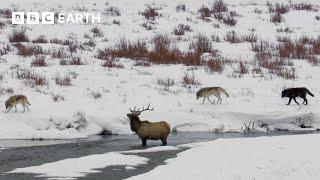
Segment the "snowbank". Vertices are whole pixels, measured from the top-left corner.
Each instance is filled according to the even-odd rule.
[[[41,174],[36,177],[59,178],[76,178],[83,177],[89,173],[95,173],[99,172],[98,168],[104,168],[110,166],[114,166],[123,165],[129,168],[132,168],[141,164],[146,164],[148,160],[147,158],[140,157],[133,155],[125,155],[117,153],[105,153],[107,154],[102,154],[86,156],[85,157],[68,159],[63,160],[38,166],[29,167],[23,168],[19,168],[7,173],[24,173]]]
[[[156,168],[148,173],[133,177],[128,179],[133,180],[154,179],[152,180],[175,179],[179,180],[208,179],[239,180],[240,179],[271,180],[315,180],[319,179],[320,173],[320,162],[318,157],[320,145],[320,135],[297,135],[293,136],[266,137],[233,139],[221,139],[206,143],[199,143],[190,145],[191,149],[181,153],[175,159],[167,160],[167,164]]]

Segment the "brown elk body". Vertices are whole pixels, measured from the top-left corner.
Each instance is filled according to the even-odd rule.
[[[144,109],[141,111],[131,110],[131,113],[127,114],[130,120],[130,126],[132,131],[136,133],[142,141],[142,146],[146,146],[147,139],[148,140],[161,140],[163,145],[167,145],[167,138],[170,132],[170,125],[166,122],[165,121],[157,122],[141,121],[139,117],[142,111],[149,110],[153,110],[149,108],[150,104],[147,109]]]

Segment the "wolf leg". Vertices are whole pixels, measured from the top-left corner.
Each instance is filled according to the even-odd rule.
[[[25,104],[22,104],[23,110],[23,114],[25,112],[26,108],[25,109]]]
[[[202,103],[203,105],[205,101],[205,97],[203,97],[203,101]]]
[[[295,102],[299,105],[299,103],[297,102],[295,97],[293,98]]]
[[[292,98],[290,96],[289,103],[288,101],[287,105],[291,105],[290,104],[292,100]]]
[[[221,96],[218,96],[218,100],[220,103],[221,104],[222,104],[222,100]]]
[[[210,98],[208,97],[207,96],[208,101],[212,104],[215,104],[215,102],[212,102]]]
[[[28,106],[27,104],[26,107],[28,110],[29,112],[30,110]]]
[[[305,97],[304,102],[305,100],[305,105],[309,104],[308,103],[308,101]]]
[[[6,112],[7,113],[12,109],[12,105],[11,108],[10,106]]]
[[[17,112],[17,106],[15,104],[15,112]]]

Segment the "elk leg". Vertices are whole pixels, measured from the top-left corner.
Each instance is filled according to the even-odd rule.
[[[142,146],[146,146],[147,139],[142,139]]]
[[[167,142],[166,138],[161,138],[162,144],[164,146],[168,145],[167,144]]]

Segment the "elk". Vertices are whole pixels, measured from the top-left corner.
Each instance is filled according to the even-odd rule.
[[[167,138],[170,132],[170,126],[167,122],[163,121],[159,122],[150,122],[146,120],[142,121],[141,121],[139,117],[142,112],[147,111],[153,111],[153,108],[150,109],[150,103],[147,107],[147,108],[142,107],[144,108],[141,110],[135,108],[137,107],[134,107],[133,111],[131,108],[129,109],[131,113],[126,114],[130,120],[130,124],[131,130],[137,134],[142,141],[142,146],[146,146],[146,143],[148,139],[153,140],[159,140],[159,138],[162,142],[162,145],[167,145]]]

